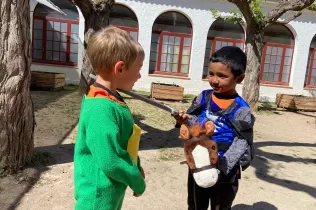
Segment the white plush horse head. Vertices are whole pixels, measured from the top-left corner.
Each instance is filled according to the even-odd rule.
[[[193,174],[194,179],[198,186],[205,188],[211,187],[215,185],[218,179],[219,170],[218,169],[218,150],[217,145],[215,141],[211,139],[211,137],[215,129],[215,125],[212,121],[208,121],[203,125],[196,125],[188,126],[182,123],[180,130],[180,136],[184,144],[184,150],[187,163],[189,167]]]

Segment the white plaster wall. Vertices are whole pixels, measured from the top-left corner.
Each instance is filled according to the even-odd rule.
[[[151,82],[175,83],[179,85],[185,87],[185,93],[198,94],[202,89],[209,88],[208,82],[202,80],[206,42],[208,32],[211,25],[215,20],[210,12],[210,8],[216,8],[224,14],[229,14],[229,10],[235,6],[227,2],[219,1],[199,0],[193,1],[185,0],[143,0],[139,1],[127,0],[116,0],[117,3],[127,6],[134,12],[137,17],[139,25],[139,35],[138,39],[145,51],[146,55],[141,73],[142,77],[135,85],[135,89],[150,91]],[[191,22],[193,30],[192,47],[190,62],[190,72],[188,78],[166,77],[148,75],[152,27],[155,20],[159,15],[168,11],[176,11],[181,13],[187,17]],[[295,36],[295,46],[289,87],[260,86],[260,94],[262,99],[273,101],[277,93],[300,94],[316,96],[316,91],[304,90],[304,82],[308,57],[309,46],[313,37],[316,33],[316,13],[311,12],[307,12],[300,17],[290,23],[289,26]],[[78,68],[72,68],[57,66],[52,66],[33,64],[31,70],[53,71],[66,73],[66,83],[78,83],[82,60],[82,53],[80,48],[78,59]],[[84,19],[81,13],[79,13],[80,25],[79,29],[80,33],[79,36],[82,41],[84,37]],[[31,10],[31,28],[32,30],[33,11],[37,1],[30,0]],[[240,85],[236,88],[241,95],[242,85]],[[271,10],[272,6],[268,6],[265,10]]]
[[[139,24],[139,41],[145,50],[146,56],[142,70],[142,78],[135,84],[135,89],[150,90],[150,84],[153,82],[174,83],[179,85],[185,87],[185,93],[198,94],[203,88],[209,88],[208,82],[201,79],[203,71],[204,59],[207,35],[210,27],[214,20],[209,9],[216,8],[224,14],[228,14],[229,9],[233,8],[234,5],[224,2],[201,0],[194,1],[172,0],[144,0],[140,1],[118,0],[116,2],[129,7],[137,16]],[[154,21],[159,15],[168,11],[176,11],[185,15],[191,22],[193,29],[193,35],[189,78],[165,77],[148,75],[150,49],[151,43],[151,32]],[[261,86],[261,99],[273,101],[277,93],[299,94],[310,95],[316,95],[315,91],[304,90],[304,81],[308,56],[308,49],[312,39],[316,32],[316,17],[314,13],[308,12],[296,20],[291,22],[289,26],[295,36],[295,46],[289,87]],[[241,95],[242,85],[240,85],[236,88]]]
[[[308,13],[303,15],[294,21],[293,21],[288,24],[288,28],[291,30],[294,35],[295,41],[295,45],[292,63],[289,87],[260,86],[260,95],[263,100],[274,100],[277,93],[295,94],[311,96],[316,96],[316,90],[304,90],[304,82],[306,73],[306,69],[308,61],[308,57],[310,45],[313,38],[316,33],[316,14]]]
[[[185,93],[198,93],[203,88],[207,87],[207,83],[202,81],[202,77],[203,71],[206,42],[208,32],[211,25],[215,20],[212,16],[209,10],[211,7],[216,8],[222,8],[222,10],[227,12],[234,6],[230,4],[213,3],[205,0],[195,1],[189,1],[173,0],[169,1],[165,0],[152,0],[136,1],[118,0],[116,2],[129,7],[137,16],[139,24],[139,41],[145,51],[146,55],[141,73],[142,77],[135,85],[135,89],[150,90],[150,86],[152,82],[174,83],[185,87]],[[148,75],[152,28],[155,19],[161,14],[168,11],[176,11],[181,13],[187,17],[191,22],[193,30],[192,44],[189,78],[184,78],[156,76]]]
[[[68,84],[79,84],[80,78],[80,72],[82,64],[82,47],[83,47],[79,42],[78,51],[78,66],[76,67],[65,66],[59,65],[48,64],[32,63],[31,67],[31,71],[38,71],[49,72],[64,73],[65,75],[65,83]],[[36,6],[39,3],[35,0],[31,0],[30,3],[30,25],[31,36],[32,38],[33,29],[32,31],[33,25],[33,16],[34,10]],[[77,10],[79,14],[79,37],[82,41],[83,40],[84,32],[84,17],[83,19],[82,14],[79,9],[78,7]]]

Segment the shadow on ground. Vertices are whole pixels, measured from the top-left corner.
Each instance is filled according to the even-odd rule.
[[[168,148],[183,147],[183,145],[182,141],[178,138],[179,136],[179,130],[178,128],[174,128],[170,130],[166,131],[155,128],[144,123],[142,121],[145,117],[141,115],[134,115],[135,123],[139,126],[140,126],[142,130],[147,131],[142,136],[140,147],[140,150],[150,150],[162,148]]]
[[[316,116],[316,115],[311,113],[316,113],[316,112],[305,112],[298,110],[291,110],[287,109],[279,108],[273,103],[269,102],[263,102],[263,104],[262,102],[258,108],[258,111],[268,111],[274,114],[281,115],[283,111],[284,112],[289,112],[313,118],[315,118]]]
[[[255,143],[255,151],[256,155],[251,165],[255,168],[255,173],[258,178],[269,183],[272,183],[289,189],[293,191],[304,192],[315,198],[316,198],[316,188],[309,185],[286,179],[282,179],[274,177],[269,174],[270,165],[267,161],[279,161],[288,163],[291,162],[300,162],[306,164],[316,164],[316,158],[302,158],[290,156],[271,153],[259,149],[266,146],[274,146],[279,147],[277,146],[288,147],[316,147],[316,144],[288,142],[267,141],[265,142],[259,142]]]
[[[48,132],[42,131],[42,135],[37,135],[37,139],[41,137],[46,140],[36,147],[36,150],[40,161],[31,167],[27,168],[22,172],[13,177],[7,177],[0,179],[0,203],[1,209],[15,209],[23,197],[33,186],[38,180],[43,172],[47,171],[51,165],[68,163],[73,161],[74,144],[61,144],[77,124],[77,120],[71,117],[65,116],[65,118],[58,123],[64,123],[63,120],[68,120],[71,125],[68,129],[61,133],[57,133],[53,130]],[[316,147],[316,144],[297,143],[270,141],[265,142],[255,142],[255,148],[256,156],[252,164],[255,169],[255,173],[258,178],[264,181],[288,188],[290,190],[304,192],[316,198],[316,189],[308,185],[289,180],[276,178],[269,175],[270,166],[267,161],[300,162],[307,164],[316,164],[316,159],[310,158],[302,158],[276,154],[264,151],[261,148],[268,146],[305,147]],[[164,148],[182,148],[183,144],[178,138],[179,132],[179,128],[173,128],[167,131],[150,126],[143,122],[145,118],[143,115],[134,115],[135,121],[145,132],[142,136],[140,150],[146,150]],[[237,205],[232,208],[234,210],[275,210],[277,208],[271,204],[263,202],[258,202],[251,206],[242,204]],[[71,91],[66,91],[61,94],[54,95],[45,100],[39,99],[34,99],[36,103],[35,106],[36,112],[40,111],[58,99],[57,95],[67,98],[67,96],[74,93]],[[73,115],[79,116],[80,103],[81,99],[78,95],[78,104],[74,107],[75,111]],[[54,114],[54,113],[47,113],[47,118]],[[36,98],[36,92],[31,95]],[[48,136],[52,138],[43,138]]]
[[[0,193],[0,203],[1,209],[5,209],[12,210],[16,208],[25,194],[29,192],[39,179],[42,173],[48,170],[50,165],[60,164],[74,161],[73,160],[73,144],[61,145],[62,142],[77,125],[80,106],[81,96],[77,95],[76,87],[68,86],[64,90],[50,91],[31,91],[32,98],[34,105],[34,109],[36,118],[35,139],[34,138],[35,143],[34,158],[29,163],[27,167],[17,173],[17,174],[0,178],[0,184],[1,188]],[[57,118],[57,122],[50,126],[46,124],[50,124],[50,120]],[[60,126],[64,129],[55,129],[54,127]]]
[[[265,202],[259,202],[255,203],[253,205],[239,204],[232,207],[232,210],[278,210],[275,206],[269,203]]]

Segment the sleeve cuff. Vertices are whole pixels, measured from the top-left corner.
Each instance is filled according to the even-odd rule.
[[[219,170],[225,174],[226,176],[228,174],[227,165],[227,161],[226,157],[222,157],[220,158],[219,159]]]

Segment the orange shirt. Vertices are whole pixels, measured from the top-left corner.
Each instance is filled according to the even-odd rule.
[[[97,86],[93,85],[90,86],[90,90],[88,94],[89,99],[90,98],[97,97],[102,97],[107,98],[116,102],[120,104],[124,104],[126,103],[122,100],[124,99],[118,98],[121,96],[117,95],[117,96],[112,93],[111,91],[106,88],[101,86],[102,85],[97,84]]]
[[[214,101],[214,103],[215,103],[223,110],[227,109],[230,105],[234,102],[235,98],[227,99],[221,99],[215,96],[213,92],[211,96],[212,97],[212,101]]]

